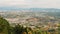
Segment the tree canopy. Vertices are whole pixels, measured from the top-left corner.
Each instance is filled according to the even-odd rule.
[[[3,34],[4,31],[4,34],[6,34],[10,33],[9,32],[9,24],[7,20],[6,20],[2,17],[0,17],[0,33],[2,33]]]

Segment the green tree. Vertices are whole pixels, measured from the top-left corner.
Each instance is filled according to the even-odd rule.
[[[22,27],[21,25],[20,27],[19,23],[17,26],[16,24],[13,30],[14,34],[22,34],[22,29],[23,31]]]
[[[9,25],[8,21],[1,17],[0,18],[0,33],[2,33],[3,34],[4,31],[4,34],[9,34],[10,34],[10,30],[9,32],[10,28],[9,30],[10,25]]]

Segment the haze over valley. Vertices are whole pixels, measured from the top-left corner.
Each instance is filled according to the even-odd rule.
[[[42,25],[40,26],[45,25],[49,25],[47,24],[51,22],[51,25],[57,23],[59,23],[60,21],[60,10],[59,12],[60,9],[54,9],[48,8],[50,9],[45,8],[41,9],[42,8],[29,8],[31,9],[26,9],[22,10],[24,9],[20,10],[1,10],[0,12],[0,16],[1,16],[7,20],[7,22],[8,20],[10,24],[16,24],[27,25],[32,26],[30,25],[38,26]],[[35,11],[35,9],[36,9],[36,10]]]

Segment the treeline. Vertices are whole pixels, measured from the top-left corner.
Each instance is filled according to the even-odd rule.
[[[56,30],[52,29],[48,30],[45,30],[38,28],[33,29],[29,27],[25,27],[22,25],[20,25],[18,24],[13,27],[14,26],[10,26],[9,22],[3,18],[1,16],[0,18],[0,34],[60,34],[60,30],[60,26],[58,26],[59,28]]]

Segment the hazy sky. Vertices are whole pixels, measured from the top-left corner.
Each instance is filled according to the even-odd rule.
[[[33,7],[46,8],[60,8],[60,0],[0,0],[0,7],[3,6],[9,6],[7,7],[11,6],[15,7],[14,6],[16,7],[27,8]]]

